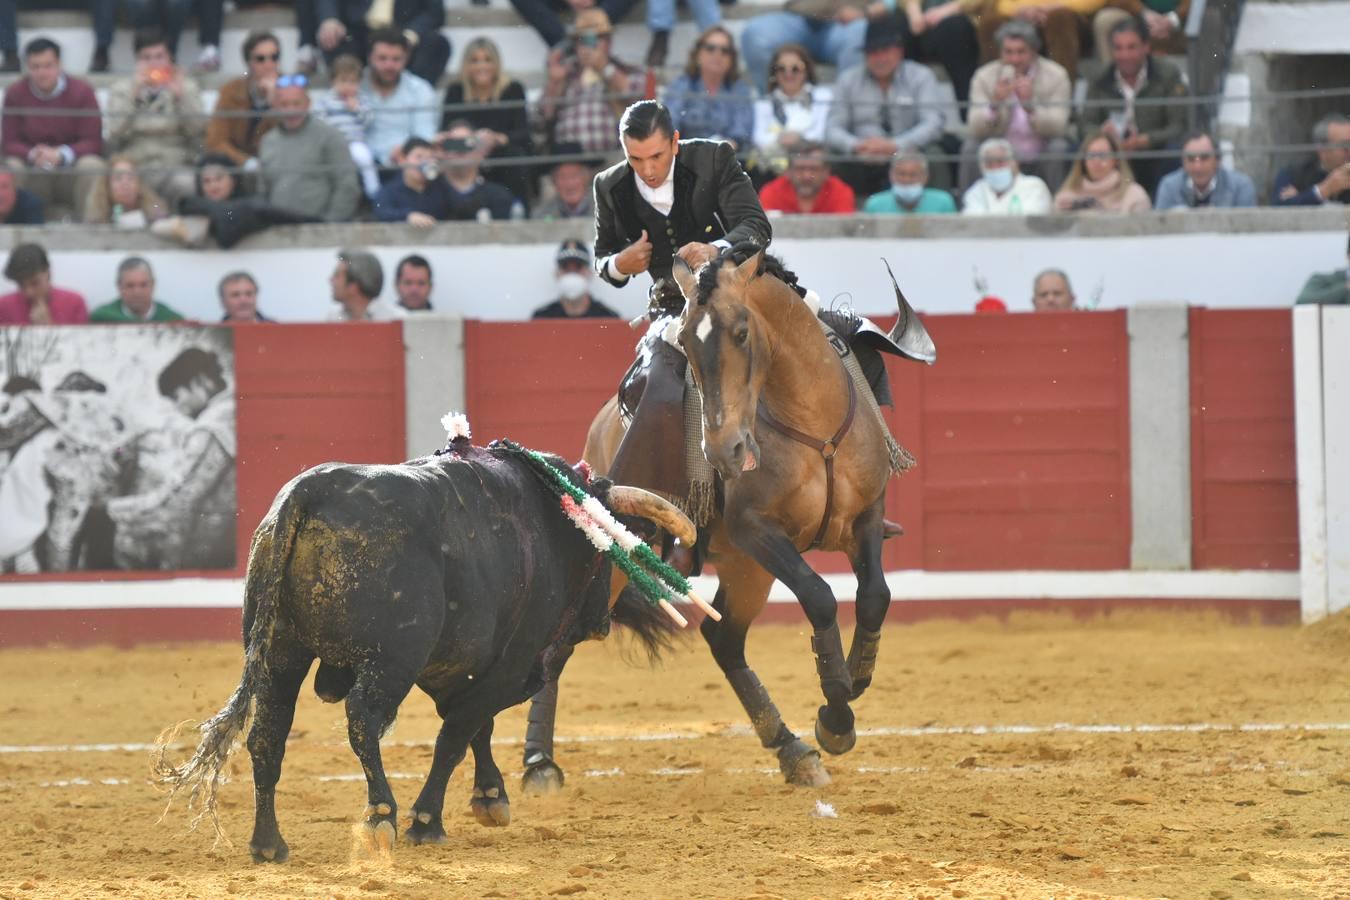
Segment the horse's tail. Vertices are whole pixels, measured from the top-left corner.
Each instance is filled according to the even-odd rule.
[[[621,591],[611,612],[612,621],[628,629],[646,654],[649,664],[660,660],[661,654],[674,648],[674,637],[682,631],[660,608],[647,600],[640,591],[630,585]]]
[[[227,840],[217,815],[216,796],[225,764],[250,717],[253,700],[266,673],[268,651],[276,622],[285,570],[303,514],[303,507],[294,489],[285,489],[254,535],[247,570],[243,619],[245,660],[240,682],[223,708],[198,728],[202,736],[191,760],[176,767],[165,756],[187,721],[166,729],[156,741],[153,768],[159,782],[170,787],[165,815],[180,791],[189,790],[188,808],[198,810],[190,826],[194,828],[209,815],[218,840]]]

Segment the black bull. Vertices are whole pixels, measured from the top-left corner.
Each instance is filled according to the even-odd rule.
[[[283,487],[254,536],[247,573],[243,623],[245,662],[240,684],[224,708],[201,727],[202,738],[193,759],[177,768],[163,760],[169,736],[162,737],[158,771],[175,792],[190,789],[192,803],[216,823],[215,794],[222,766],[254,707],[247,742],[255,783],[255,827],[249,848],[256,861],[283,861],[289,854],[275,815],[275,791],[298,693],[315,657],[321,661],[314,688],[329,703],[345,698],[350,743],[368,779],[365,836],[374,849],[389,850],[397,832],[397,805],[383,770],[379,741],[414,684],[433,698],[442,721],[427,782],[413,806],[408,838],[416,843],[444,841],[442,811],[447,781],[471,744],[476,756],[472,809],[483,825],[509,822],[508,798],[489,748],[494,716],[556,679],[574,644],[607,631],[611,567],[562,513],[557,499],[517,453],[457,441],[441,454],[391,466],[322,465],[304,473]],[[592,489],[615,513],[648,519],[692,542],[693,528],[672,506],[648,493],[597,481]],[[578,484],[582,477],[557,461]]]

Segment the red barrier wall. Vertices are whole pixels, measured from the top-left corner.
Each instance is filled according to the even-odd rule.
[[[1291,321],[1288,310],[1214,310],[1195,308],[1189,315],[1193,540],[1194,568],[1298,569],[1299,559]]]

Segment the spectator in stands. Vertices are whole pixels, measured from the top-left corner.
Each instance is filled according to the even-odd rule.
[[[350,53],[362,59],[372,51],[378,33],[397,33],[405,36],[406,70],[432,85],[444,74],[451,52],[450,42],[440,30],[444,20],[444,0],[299,0],[298,5],[311,4],[313,13],[299,12],[301,16],[308,14],[318,23],[316,35],[317,44],[330,64],[338,56]]]
[[[433,312],[430,299],[433,283],[431,265],[422,255],[412,254],[401,259],[396,268],[395,285],[398,306],[408,312]]]
[[[986,0],[905,0],[897,14],[906,58],[919,63],[939,63],[946,72],[958,102],[961,116],[965,119],[971,81],[980,62],[980,44],[973,18],[986,4]]]
[[[830,87],[818,84],[814,60],[801,44],[788,43],[781,46],[774,52],[768,75],[766,95],[755,101],[752,176],[762,183],[786,170],[788,152],[800,141],[823,142],[826,138],[826,122],[833,95]]]
[[[92,323],[140,323],[182,321],[183,316],[165,304],[154,299],[155,278],[149,262],[141,256],[131,256],[123,260],[117,268],[116,283],[118,291],[117,297],[105,304],[94,309],[89,316]]]
[[[553,147],[554,154],[567,157],[555,164],[550,174],[553,194],[536,205],[531,211],[531,218],[544,221],[575,218],[591,220],[594,215],[594,198],[592,187],[596,164],[594,160],[583,158],[582,148],[575,144],[566,144]]]
[[[959,186],[965,190],[977,177],[976,149],[988,137],[1004,137],[1014,146],[1022,171],[1040,176],[1053,190],[1062,183],[1069,164],[1070,142],[1068,138],[1072,88],[1071,78],[1059,63],[1038,55],[1040,40],[1035,27],[1027,21],[1016,19],[1005,22],[995,34],[1000,57],[979,68],[972,82],[968,137],[963,145]]]
[[[11,225],[42,225],[45,221],[43,204],[40,198],[28,190],[19,187],[14,169],[0,162],[0,224]]]
[[[314,218],[295,211],[273,207],[262,198],[247,194],[230,158],[222,154],[207,154],[198,163],[198,194],[179,201],[179,214],[151,224],[151,230],[155,235],[172,239],[193,247],[201,246],[209,235],[223,248],[229,248],[247,236],[270,226],[314,222]]]
[[[1215,139],[1207,132],[1195,132],[1188,136],[1182,144],[1182,169],[1171,172],[1162,179],[1158,188],[1156,209],[1174,209],[1252,207],[1256,205],[1255,189],[1251,179],[1243,173],[1221,167]]]
[[[1046,269],[1036,276],[1033,283],[1033,296],[1032,300],[1034,311],[1041,312],[1071,311],[1075,309],[1076,299],[1071,287],[1067,274],[1058,269]]]
[[[268,114],[279,72],[280,42],[268,31],[255,31],[248,34],[243,44],[242,52],[247,75],[226,82],[221,88],[206,132],[206,150],[211,153],[223,154],[237,166],[244,166],[250,171],[256,170],[258,149],[261,139],[276,123]]]
[[[869,194],[884,186],[890,158],[903,147],[940,152],[937,142],[943,130],[943,116],[936,78],[925,66],[904,59],[901,37],[892,17],[870,21],[866,26],[865,63],[840,73],[834,87],[834,101],[827,118],[828,142],[834,150],[863,158],[861,164],[853,165],[840,174],[854,189]],[[933,177],[939,187],[949,183],[949,178]]]
[[[602,9],[588,8],[578,13],[574,32],[567,46],[552,48],[547,59],[547,81],[539,107],[539,114],[550,137],[550,145],[575,142],[587,153],[607,154],[611,152],[620,117],[628,105],[642,95],[644,86],[642,73],[611,57],[612,29],[609,18]]]
[[[1151,44],[1167,53],[1180,55],[1186,52],[1184,24],[1189,12],[1190,0],[1110,0],[1106,0],[1106,5],[1092,17],[1092,32],[1098,56],[1103,64],[1111,64],[1111,50],[1110,31],[1120,22],[1130,18],[1141,18],[1151,38]]]
[[[1112,136],[1100,131],[1085,142],[1069,176],[1055,198],[1055,209],[1061,212],[1121,212],[1130,213],[1150,210],[1151,204],[1148,195],[1135,181],[1129,163],[1121,157],[1119,147]]]
[[[419,138],[409,138],[402,147],[401,178],[384,184],[372,205],[377,219],[384,222],[404,222],[418,228],[428,228],[449,217],[451,199],[449,186],[441,174],[434,150],[430,143]]]
[[[890,168],[890,189],[868,197],[863,206],[863,212],[875,214],[948,214],[957,212],[956,204],[951,194],[945,191],[927,187],[929,168],[927,159],[922,152],[912,149],[902,149],[895,155]]]
[[[18,49],[17,16],[17,0],[0,0],[0,74],[17,74],[20,70]]]
[[[367,141],[368,132],[373,119],[373,113],[360,97],[360,84],[364,66],[356,56],[342,55],[333,60],[330,66],[331,90],[320,96],[316,108],[316,115],[341,133],[347,142],[349,153],[360,174],[362,186],[367,197],[373,199],[380,189],[380,181],[373,153]]]
[[[532,151],[525,91],[521,83],[508,75],[503,67],[499,46],[489,38],[479,36],[466,46],[458,78],[447,84],[440,125],[443,130],[454,120],[466,120],[476,129],[476,138],[488,151],[488,158],[499,163],[509,158],[530,156]],[[486,169],[485,177],[504,186],[520,199],[525,200],[532,196],[530,167],[497,164]]]
[[[1350,267],[1326,273],[1314,273],[1307,281],[1296,299],[1296,304],[1350,304]],[[1350,262],[1350,242],[1347,243],[1347,261]]]
[[[791,43],[805,47],[816,62],[834,66],[841,72],[860,66],[863,62],[863,47],[869,19],[887,18],[895,7],[876,0],[788,0],[784,9],[757,15],[748,22],[741,33],[741,44],[748,70],[757,81],[760,92],[766,94],[768,87],[767,77],[772,57],[781,46]]]
[[[378,259],[367,251],[344,249],[338,253],[338,263],[330,279],[333,299],[336,305],[327,316],[327,320],[337,322],[389,321],[404,318],[403,310],[378,299],[383,286],[383,271]]]
[[[600,301],[593,298],[590,293],[592,273],[590,252],[585,243],[576,239],[568,239],[563,242],[556,256],[556,279],[558,298],[536,309],[532,314],[531,319],[588,318],[619,318],[618,313]]]
[[[512,6],[539,35],[549,49],[558,48],[569,36],[559,12],[575,12],[579,26],[581,15],[594,8],[603,13],[608,21],[619,21],[635,4],[637,0],[604,0],[598,3],[593,0],[511,0]]]
[[[118,155],[109,158],[106,176],[99,180],[90,193],[83,212],[83,221],[88,224],[103,224],[125,229],[145,229],[152,223],[170,215],[171,207],[159,194],[143,183],[139,175],[136,162],[128,156]]]
[[[1020,173],[1012,146],[1005,138],[989,138],[979,147],[979,163],[982,177],[963,194],[962,212],[967,215],[1035,215],[1051,212],[1052,201],[1050,192],[1044,181],[1037,177]]]
[[[193,69],[200,73],[219,71],[221,63],[219,50],[224,14],[224,0],[126,0],[132,25],[134,29],[163,28],[169,53],[176,58],[179,39],[189,14],[195,10],[198,20],[198,35],[199,55]]]
[[[996,33],[1008,21],[1019,20],[1030,24],[1042,34],[1046,55],[1066,71],[1071,81],[1076,78],[1078,62],[1081,55],[1081,37],[1087,34],[1090,19],[1101,7],[1106,0],[992,0],[984,8],[980,16],[979,29],[984,58],[991,60],[1000,56]]]
[[[486,221],[524,218],[525,210],[522,202],[502,186],[485,180],[480,173],[480,164],[484,151],[478,144],[472,126],[464,121],[452,123],[440,144],[442,159],[441,168],[450,190],[449,219]]]
[[[218,285],[218,293],[224,314],[221,321],[225,323],[262,323],[272,321],[261,313],[258,307],[258,287],[256,281],[250,273],[241,270],[230,272],[223,276]]]
[[[89,83],[66,75],[62,70],[60,46],[45,37],[29,41],[24,52],[27,76],[11,83],[4,93],[4,111],[0,126],[0,140],[7,163],[21,176],[22,185],[42,198],[50,217],[56,218],[52,207],[59,207],[74,215],[82,210],[89,191],[104,169],[102,127],[98,103]]]
[[[651,36],[645,62],[649,69],[659,69],[664,67],[667,59],[670,33],[676,21],[676,0],[647,0],[647,26]],[[687,0],[686,4],[690,10],[700,33],[704,33],[721,23],[722,18],[719,0]]]
[[[156,27],[136,31],[134,38],[136,65],[133,77],[114,82],[110,89],[108,103],[108,150],[129,157],[144,171],[151,189],[173,201],[191,194],[194,180],[191,164],[200,153],[205,129],[201,97],[197,85],[176,66],[164,36]]]
[[[405,69],[410,51],[408,38],[395,29],[380,29],[370,34],[367,71],[361,85],[361,100],[374,111],[374,120],[368,132],[368,141],[377,161],[382,164],[396,166],[400,163],[401,146],[410,137],[430,139],[435,135],[438,121],[436,91],[427,81]]]
[[[1115,25],[1110,34],[1113,64],[1088,86],[1082,120],[1085,131],[1108,130],[1130,159],[1135,176],[1143,188],[1152,195],[1160,179],[1178,165],[1175,156],[1131,157],[1136,152],[1176,150],[1185,131],[1188,115],[1184,102],[1136,105],[1136,100],[1180,100],[1189,96],[1181,71],[1173,62],[1151,55],[1148,31],[1140,20],[1130,19]]]
[[[0,325],[47,324],[77,324],[89,321],[89,315],[85,301],[81,294],[51,285],[51,264],[43,247],[33,243],[17,245],[11,250],[3,273],[5,278],[15,283],[19,290],[0,297]]]
[[[765,185],[760,192],[761,203],[766,212],[776,212],[788,214],[851,214],[857,211],[854,190],[831,172],[824,145],[808,142],[800,142],[794,146],[786,173]]]
[[[741,76],[738,57],[733,36],[724,26],[716,25],[703,33],[691,48],[683,74],[667,87],[664,100],[670,110],[675,127],[682,139],[701,138],[728,141],[734,148],[749,147],[753,135],[754,123],[753,96],[749,85]]]
[[[327,222],[352,221],[360,200],[359,176],[342,132],[309,114],[308,78],[303,75],[289,75],[278,79],[273,105],[279,125],[263,137],[259,152],[260,167],[267,201],[274,206]]]
[[[1327,202],[1350,204],[1350,116],[1334,113],[1325,116],[1316,123],[1312,133],[1313,143],[1317,145],[1316,155],[1302,163],[1282,169],[1277,175],[1272,190],[1272,197],[1274,205],[1317,205]]]

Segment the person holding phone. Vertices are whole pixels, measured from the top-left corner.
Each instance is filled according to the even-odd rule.
[[[547,123],[551,136],[550,144],[575,143],[588,153],[611,153],[619,119],[627,105],[644,94],[644,74],[612,57],[612,24],[603,9],[591,8],[579,12],[570,40],[563,45],[552,49],[547,58],[548,79],[540,105],[540,117]]]

